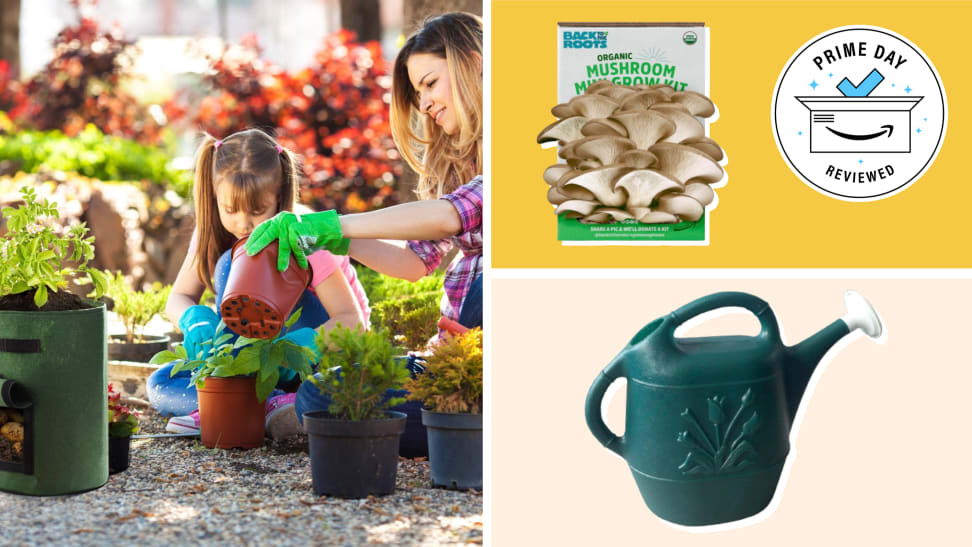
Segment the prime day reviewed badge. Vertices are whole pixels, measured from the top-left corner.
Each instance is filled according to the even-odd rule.
[[[879,27],[853,26],[834,29],[812,38],[793,55],[778,79],[774,94],[772,115],[775,139],[784,158],[799,177],[818,191],[848,201],[870,201],[885,198],[905,189],[920,178],[933,162],[942,143],[947,123],[947,102],[941,81],[931,60],[916,46],[900,35]]]

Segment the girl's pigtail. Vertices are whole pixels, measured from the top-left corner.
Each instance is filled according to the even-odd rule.
[[[219,214],[215,208],[214,179],[214,159],[217,140],[210,135],[205,134],[196,154],[194,177],[194,203],[196,226],[196,268],[199,279],[206,287],[215,292],[210,279],[211,273],[218,258],[218,246],[216,231],[220,226],[217,215],[214,222],[214,216]]]
[[[299,200],[300,178],[300,164],[295,155],[286,148],[278,146],[282,177],[278,202],[279,211],[292,211]]]

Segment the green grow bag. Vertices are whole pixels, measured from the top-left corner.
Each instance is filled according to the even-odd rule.
[[[0,454],[0,490],[19,494],[56,495],[84,492],[104,485],[108,478],[107,421],[107,365],[106,318],[104,304],[86,301],[93,309],[41,312],[0,311],[0,411],[6,412],[8,420],[23,420],[22,452],[19,458],[10,454]]]

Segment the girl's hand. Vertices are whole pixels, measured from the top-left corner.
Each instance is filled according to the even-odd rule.
[[[322,249],[327,250],[334,254],[344,255],[348,253],[349,240],[343,237],[337,212],[333,210],[299,215],[285,211],[262,223],[252,232],[245,246],[248,256],[255,255],[275,240],[279,241],[277,265],[279,271],[286,271],[292,253],[301,268],[308,268],[306,256]]]

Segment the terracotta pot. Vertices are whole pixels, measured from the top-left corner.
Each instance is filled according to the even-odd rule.
[[[288,269],[283,272],[277,271],[278,242],[273,242],[259,253],[251,257],[247,255],[244,246],[247,238],[242,238],[232,248],[232,264],[220,306],[221,316],[228,328],[237,334],[251,338],[272,338],[279,333],[291,311],[309,285],[312,278],[312,269],[301,269],[292,255]]]
[[[264,446],[265,404],[257,400],[255,388],[256,384],[256,377],[232,377],[228,378],[210,377],[205,380],[204,387],[197,389],[200,419],[200,429],[202,443],[208,448],[255,448]]]

